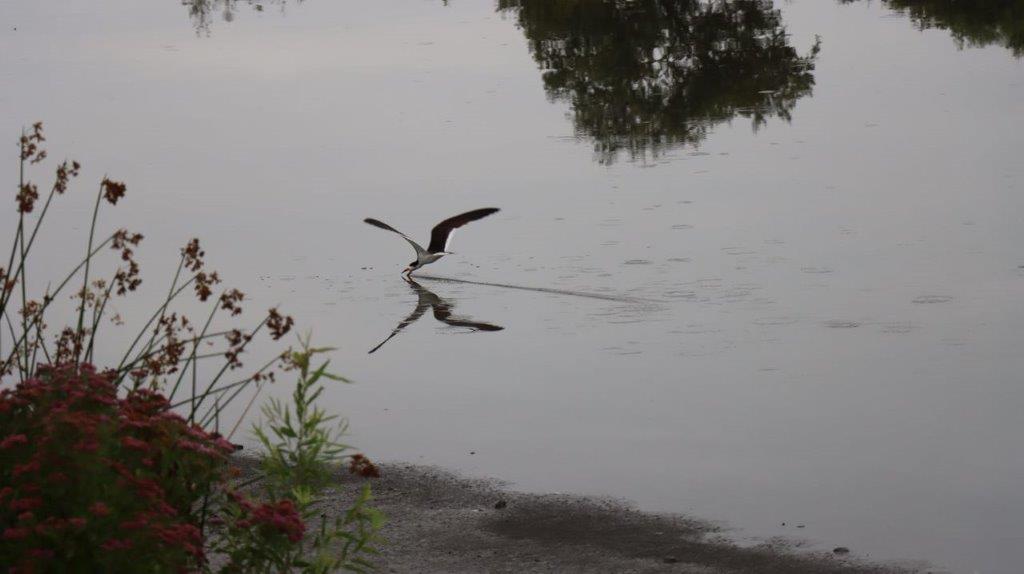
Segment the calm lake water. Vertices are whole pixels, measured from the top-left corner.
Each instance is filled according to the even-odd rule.
[[[107,173],[129,183],[129,198],[103,221],[146,232],[142,255],[148,291],[118,309],[131,318],[156,299],[184,241],[202,236],[211,262],[261,308],[280,303],[321,343],[335,345],[334,366],[358,384],[330,388],[327,405],[350,418],[353,442],[375,458],[436,464],[476,476],[499,476],[521,489],[620,496],[650,510],[687,512],[721,521],[745,541],[787,535],[822,550],[842,545],[871,560],[925,560],[948,572],[1017,573],[1024,541],[1024,352],[1024,160],[1024,67],[1021,22],[956,11],[954,2],[762,1],[716,3],[506,0],[469,2],[312,0],[232,7],[175,1],[70,0],[0,3],[0,136],[11,139],[1,176],[14,189],[18,130],[36,119],[46,121],[52,157],[73,156],[86,164],[79,193],[63,199],[44,248],[55,269],[73,261],[66,244],[81,237],[94,182]],[[488,205],[503,211],[460,230],[451,255],[422,273],[473,282],[427,280],[409,286],[398,275],[413,254],[401,239],[360,222],[377,217],[421,240],[445,216]],[[369,355],[421,303],[423,316]],[[434,310],[490,327],[480,330],[436,320]]]

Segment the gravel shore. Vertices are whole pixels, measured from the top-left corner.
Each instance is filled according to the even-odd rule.
[[[774,540],[752,547],[735,545],[713,524],[681,516],[640,512],[621,501],[562,495],[539,495],[509,491],[497,482],[467,479],[438,468],[401,464],[382,464],[382,478],[373,480],[374,504],[389,517],[382,534],[387,540],[377,561],[381,572],[410,573],[651,573],[720,574],[731,573],[786,574],[901,574],[935,572],[924,567],[868,563],[843,552],[809,552],[790,541]],[[346,477],[329,493],[324,509],[328,513],[343,511],[357,479]]]

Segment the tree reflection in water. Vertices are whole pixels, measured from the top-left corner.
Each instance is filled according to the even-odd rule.
[[[288,0],[181,0],[182,5],[186,7],[197,32],[204,33],[209,33],[210,27],[218,13],[225,22],[232,22],[240,6],[257,11],[263,11],[267,5],[277,5],[282,11]],[[303,0],[294,0],[298,3]]]
[[[498,11],[514,14],[543,73],[544,88],[551,99],[570,102],[577,136],[593,139],[596,158],[603,163],[613,162],[623,150],[634,160],[659,156],[665,149],[702,143],[713,126],[738,116],[750,119],[755,132],[772,116],[789,121],[797,100],[812,93],[814,64],[819,48],[817,41],[805,56],[790,45],[780,14],[767,0],[499,0]]]
[[[899,13],[908,15],[917,27],[922,30],[932,28],[948,30],[960,46],[982,47],[995,44],[1010,49],[1015,57],[1024,57],[1024,0],[883,0],[883,5]],[[859,0],[839,0],[846,5]]]

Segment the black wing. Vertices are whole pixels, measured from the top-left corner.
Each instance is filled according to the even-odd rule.
[[[393,232],[399,235],[411,245],[412,245],[417,254],[419,258],[419,254],[424,252],[423,248],[418,244],[403,233],[392,227],[376,219],[370,218],[365,218],[364,222],[379,228]]]
[[[394,232],[404,236],[404,234],[392,227],[376,219],[370,218],[365,218],[364,222],[379,228]]]
[[[451,231],[468,223],[485,217],[500,210],[497,208],[483,208],[464,213],[450,218],[443,221],[434,227],[431,233],[431,240],[429,245],[427,251],[431,253],[438,253],[446,250],[447,244]]]

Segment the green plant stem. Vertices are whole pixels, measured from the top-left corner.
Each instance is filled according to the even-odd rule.
[[[28,244],[24,248],[25,258],[30,251],[50,206],[56,191],[56,183],[51,189],[47,197],[47,199],[37,219],[29,238]],[[13,275],[8,275],[7,279],[16,280],[20,277],[24,269],[24,257]],[[13,245],[8,265],[8,272],[10,272],[14,262],[14,257],[16,253],[19,242],[16,240]],[[6,308],[8,296],[6,293],[0,293],[0,310]],[[23,221],[19,219],[19,226],[16,232],[16,237],[23,235]],[[22,161],[22,173],[24,161]],[[23,177],[21,183],[23,184]]]
[[[189,365],[192,365],[192,391],[191,395],[194,399],[197,390],[196,369],[195,358],[198,351],[198,341],[193,346],[192,352],[182,369],[170,395],[174,395],[179,387],[185,375],[188,371]],[[216,313],[219,307],[215,302],[200,333],[200,336],[204,335],[209,328]],[[192,407],[190,414],[189,421],[194,422],[195,407]]]
[[[27,281],[25,275],[22,275],[20,284],[21,288],[22,308],[22,328],[27,337],[28,330],[27,297]],[[19,213],[19,232],[20,256],[21,265],[23,273],[27,273],[24,269],[26,254],[24,246],[24,229],[22,221],[25,215]],[[30,348],[26,344],[24,349],[25,355],[25,373],[31,378],[32,370],[30,363]]]
[[[74,276],[86,263],[92,257],[109,243],[113,240],[112,236],[101,243],[87,255],[85,259],[81,262],[61,281],[51,297],[43,302],[36,320],[37,321],[44,315],[45,311],[67,284]],[[26,342],[27,338],[26,336],[27,332],[23,332],[22,336],[15,341],[14,347],[11,351],[12,354],[19,351],[21,345]]]
[[[166,311],[170,303],[191,281],[187,282],[181,288],[176,290],[177,284],[184,265],[185,257],[183,252],[180,257],[177,269],[171,283],[164,303],[150,319],[145,326],[141,329],[122,360],[121,365],[126,360],[154,320],[162,321],[165,316]],[[153,342],[156,335],[156,329],[150,338],[145,348],[147,353],[152,348]],[[193,276],[192,280],[196,279]]]
[[[232,332],[230,331],[217,331],[219,332],[209,333],[201,337],[196,336],[182,341],[186,344],[209,339],[220,337]],[[130,363],[125,367],[129,370],[135,363],[149,358],[163,351],[158,349],[152,350],[144,354],[139,355]],[[223,355],[223,353],[217,352],[197,356],[198,359],[201,359]],[[161,335],[154,340],[154,346],[160,344],[166,339],[166,335]]]
[[[250,384],[254,382],[254,377],[251,376],[243,380],[233,383],[207,393],[209,395],[214,395],[221,394],[233,388],[235,390],[219,405],[210,407],[206,413],[200,419],[199,426],[205,428],[210,422],[212,417],[219,415],[220,410],[232,403],[245,388]],[[243,417],[240,417],[238,422],[240,422]]]
[[[262,390],[264,384],[257,383],[255,392],[239,416],[235,424],[226,437],[229,441],[233,437],[243,421],[245,419]],[[229,399],[229,400],[233,400],[234,396],[237,396],[237,393]]]
[[[52,363],[46,345],[44,335],[44,330],[45,324],[41,321],[35,321],[36,333],[36,344],[32,345],[33,353],[32,352],[31,365],[37,365],[36,361],[39,349],[42,349],[48,363]],[[43,299],[45,300],[49,299],[49,284]]]
[[[115,283],[112,279],[103,295],[102,304],[94,304],[94,309],[91,329],[89,332],[89,340],[85,355],[85,362],[92,362],[95,341],[97,332],[107,304],[111,297],[111,293]]]
[[[91,256],[87,256],[83,278],[83,284],[81,294],[81,304],[79,310],[78,322],[76,332],[76,337],[81,341],[84,337],[83,329],[86,300],[86,295],[88,291],[88,284],[90,268]],[[103,194],[103,183],[101,183],[97,194],[90,225],[87,249],[87,254],[91,253],[93,243],[100,204]],[[76,355],[76,361],[80,358]],[[107,180],[105,175],[103,181]]]
[[[194,404],[190,418],[194,415],[194,413],[202,404],[202,403],[208,395],[208,391],[213,388],[229,367],[229,363],[225,362],[205,390],[199,401]],[[255,337],[267,322],[266,316],[252,332],[250,336]],[[239,347],[239,353],[243,352],[253,338],[250,338]]]
[[[27,271],[25,270],[26,258],[26,253],[24,239],[24,212],[19,209],[19,220],[16,243],[19,247],[20,255],[19,265],[20,273],[19,271],[21,289],[22,307],[22,330],[27,340],[28,334],[28,317],[26,312],[27,296]],[[25,367],[22,371],[22,380],[27,376],[31,377],[31,366],[29,365],[30,357],[28,344],[24,348],[25,354]],[[19,165],[19,192],[24,188],[24,172],[25,162],[23,159]]]
[[[2,317],[6,320],[12,339],[12,340],[16,340],[17,336],[15,332],[13,323],[10,318],[8,313],[4,312]],[[19,357],[18,368],[19,366],[19,374],[24,375],[20,368],[20,353],[15,353],[16,348],[14,351],[13,349],[10,356],[4,361],[3,365],[5,366],[10,363],[11,360],[16,357]]]
[[[23,217],[19,216],[19,220],[6,269],[9,275],[14,264],[15,258],[18,252],[18,239],[22,234],[24,221]],[[25,149],[22,142],[19,156],[20,160],[19,165],[19,194],[24,185]],[[9,295],[5,284],[0,292],[0,313],[5,311],[9,299]],[[26,137],[24,129],[22,131],[22,138]],[[8,276],[6,279],[16,280]]]
[[[195,275],[191,279],[175,290],[172,291],[161,306],[156,310],[147,322],[141,329],[121,360],[117,369],[119,372],[122,371],[131,354],[151,325],[156,321],[163,318],[166,311],[172,301],[195,280]],[[152,345],[152,341],[157,337],[155,332],[151,337],[146,347],[142,352],[148,353]]]
[[[36,364],[37,353],[39,349],[42,349],[47,364],[52,364],[53,362],[46,346],[43,330],[43,326],[41,322],[37,322],[37,343],[33,347],[32,363]]]
[[[227,401],[223,401],[222,407],[230,404],[240,391],[238,388],[253,382],[254,378],[271,368],[281,357],[276,357],[266,363],[252,374],[244,379],[216,388],[208,388],[199,398],[204,400],[207,396],[225,392],[234,388],[236,391]],[[182,406],[191,402],[193,398],[188,398],[176,403],[172,403],[169,408],[173,409]],[[200,420],[200,426],[205,426],[209,421],[211,410]]]

